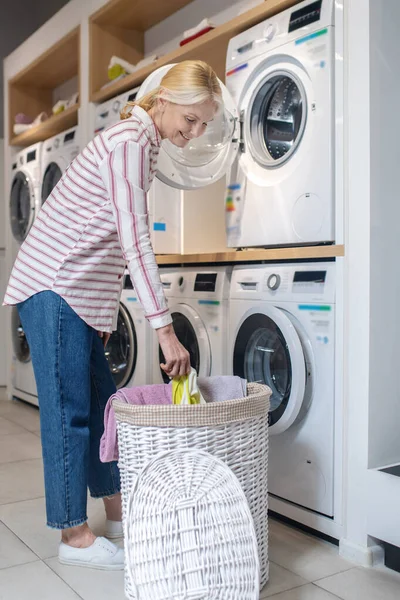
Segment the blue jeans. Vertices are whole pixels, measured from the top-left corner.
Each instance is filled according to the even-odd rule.
[[[102,340],[96,331],[82,320],[60,296],[50,290],[36,294],[18,305],[18,311],[30,348],[39,401],[42,445],[46,499],[47,526],[60,529],[82,525],[87,519],[87,490],[88,486],[92,497],[112,496],[120,491],[119,471],[116,463],[101,463],[99,456],[100,439],[104,430],[104,410],[108,399],[116,390],[104,352]]]

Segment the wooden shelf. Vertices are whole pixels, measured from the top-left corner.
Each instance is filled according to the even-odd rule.
[[[214,68],[221,80],[225,81],[225,67],[227,47],[230,39],[236,35],[269,17],[297,4],[300,0],[265,0],[263,3],[240,15],[202,36],[162,57],[157,61],[110,85],[104,89],[99,89],[107,80],[107,67],[110,57],[114,54],[135,64],[142,58],[138,44],[135,49],[122,47],[121,37],[119,41],[120,45],[117,49],[117,40],[113,40],[113,35],[109,30],[101,29],[92,16],[91,31],[91,57],[90,61],[91,77],[91,94],[90,101],[95,102],[102,102],[142,83],[152,71],[166,64],[185,60],[196,59],[205,60]],[[111,4],[124,3],[128,0],[116,0]],[[124,48],[126,52],[131,52],[131,59],[124,52]]]
[[[208,263],[212,264],[217,263],[236,263],[289,260],[324,259],[344,256],[344,245],[327,245],[325,246],[318,246],[296,247],[265,249],[261,249],[235,250],[223,252],[209,253],[203,253],[187,255],[157,255],[156,259],[159,265],[174,265]]]
[[[57,115],[54,115],[47,120],[37,126],[30,129],[14,137],[10,141],[10,146],[21,146],[25,147],[38,142],[43,141],[73,126],[77,125],[78,121],[78,114],[79,104],[77,104]]]
[[[193,0],[112,0],[91,16],[89,25],[90,29],[90,95],[92,100],[93,94],[107,82],[107,71],[110,58],[114,55],[118,56],[134,65],[144,57],[144,35],[145,31],[168,17],[188,4]],[[106,96],[112,97],[112,93]]]
[[[54,90],[62,84],[76,77],[78,78],[77,91],[79,93],[79,76],[80,30],[78,26],[27,67],[9,81],[9,137],[11,145],[26,146],[56,134],[77,123],[78,104],[58,115],[51,116],[48,120],[22,134],[15,136],[13,130],[16,114],[23,113],[33,120],[42,112],[52,115],[52,107],[54,103]]]

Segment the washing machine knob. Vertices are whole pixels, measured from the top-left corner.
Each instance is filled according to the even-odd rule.
[[[184,278],[185,277],[181,276],[178,281],[178,284],[180,288],[183,288],[184,284]]]
[[[277,290],[279,288],[281,281],[281,279],[280,275],[276,274],[272,274],[268,277],[267,284],[268,288],[273,291]]]
[[[273,38],[275,34],[277,29],[275,25],[272,23],[268,23],[264,30],[264,37],[265,41],[270,42]]]

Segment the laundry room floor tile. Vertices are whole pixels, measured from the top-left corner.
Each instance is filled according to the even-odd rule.
[[[10,463],[0,464],[0,505],[36,498],[44,496],[43,468],[41,459],[28,460]]]
[[[309,581],[313,581],[350,569],[353,565],[339,556],[338,552],[338,548],[329,543],[305,534],[278,521],[270,520],[269,535],[269,556],[271,561],[287,569]]]
[[[13,532],[34,552],[42,559],[53,557],[57,555],[60,536],[60,532],[46,527],[46,521],[45,498],[41,497],[36,499],[7,504],[0,507],[0,520]]]
[[[38,556],[42,559],[48,559],[56,556],[58,552],[58,546],[60,539],[60,532],[46,527],[46,518],[45,497],[35,499],[12,503],[0,506],[0,520],[14,533]],[[102,501],[88,498],[88,521],[90,526],[96,535],[103,535],[105,522],[105,515],[104,506]]]
[[[78,567],[66,566],[59,563],[58,558],[53,558],[46,561],[46,564],[80,596],[84,600],[125,600],[124,589],[124,571],[104,571],[87,569],[83,569]]]
[[[39,411],[37,407],[28,404],[21,401],[13,400],[0,400],[0,416],[13,422],[31,432],[35,432],[40,431],[40,424]]]
[[[264,588],[260,596],[260,600],[263,600],[278,593],[307,584],[308,582],[304,579],[288,570],[270,561],[269,582]]]
[[[337,600],[338,597],[319,588],[313,584],[308,584],[303,586],[293,589],[289,591],[277,594],[270,597],[271,600]]]
[[[26,432],[9,436],[11,435],[0,436],[0,464],[32,459],[41,458],[42,454],[41,447],[41,443],[39,438],[31,432],[25,431]]]
[[[4,569],[0,569],[0,600],[79,600],[79,596],[44,563],[40,561],[32,563]]]
[[[27,431],[26,429],[7,419],[2,417],[0,417],[0,436],[14,435],[16,434],[23,433]]]
[[[380,568],[353,568],[349,570],[315,582],[316,585],[336,595],[344,600],[398,600],[400,597],[400,574],[388,569],[382,567]]]
[[[37,561],[38,557],[5,525],[0,522],[0,569],[8,568],[13,566],[27,563]]]

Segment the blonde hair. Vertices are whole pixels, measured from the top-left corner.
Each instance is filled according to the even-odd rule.
[[[218,107],[222,101],[222,91],[217,77],[213,69],[205,62],[198,60],[189,60],[176,64],[167,71],[161,81],[160,86],[152,90],[136,101],[128,102],[122,110],[120,115],[121,119],[126,119],[130,117],[134,106],[139,106],[147,112],[155,106],[159,97],[176,104],[187,105],[202,103],[211,99]]]

